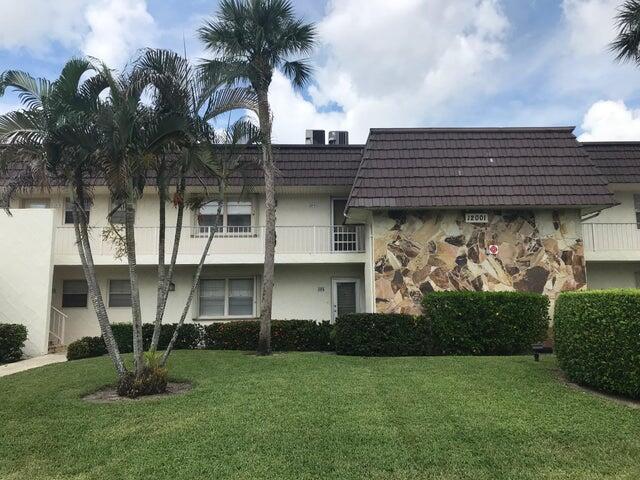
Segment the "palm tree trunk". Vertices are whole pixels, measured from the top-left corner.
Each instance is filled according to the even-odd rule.
[[[177,194],[181,200],[178,206],[174,239],[171,258],[168,271],[164,277],[161,286],[162,290],[160,298],[158,300],[156,316],[156,325],[154,328],[154,334],[150,350],[157,351],[161,330],[161,326],[166,306],[171,282],[172,282],[180,243],[183,224],[184,210],[185,209],[184,198],[186,187],[186,181],[183,173],[181,176],[178,187]]]
[[[132,201],[128,199],[125,205],[125,239],[129,270],[131,293],[131,302],[133,333],[133,346],[134,366],[136,377],[142,374],[144,366],[144,349],[142,331],[142,325],[137,267],[136,262],[134,221],[135,213],[135,209]]]
[[[187,300],[178,323],[174,331],[171,339],[161,359],[161,366],[165,365],[174,347],[178,337],[179,330],[184,323],[189,311],[196,291],[198,287],[204,263],[209,252],[211,244],[218,228],[219,217],[220,218],[223,206],[223,200],[221,195],[221,200],[219,201],[215,225],[211,229],[197,268]],[[222,191],[224,191],[224,183],[221,187]]]
[[[161,312],[162,297],[164,289],[165,279],[165,249],[166,227],[166,184],[164,162],[163,158],[158,169],[157,176],[157,183],[159,202],[159,224],[158,247],[158,274],[157,297],[156,307],[157,307],[153,333],[151,343],[149,349],[152,353],[156,351],[161,331],[162,317]]]
[[[86,218],[84,212],[78,212],[78,198],[74,198],[72,210],[74,223],[74,228],[78,250],[92,304],[97,317],[102,336],[107,349],[108,354],[112,361],[116,370],[118,376],[122,377],[127,371],[122,360],[117,343],[113,334],[104,303],[103,298],[97,280],[88,233]],[[83,206],[85,203],[82,194],[79,200]]]
[[[276,235],[275,167],[271,142],[271,135],[272,121],[267,92],[258,92],[258,113],[262,137],[262,148],[263,158],[262,165],[265,181],[265,204],[266,222],[265,226],[264,267],[263,273],[259,340],[257,354],[262,355],[271,355],[271,323],[275,257]]]

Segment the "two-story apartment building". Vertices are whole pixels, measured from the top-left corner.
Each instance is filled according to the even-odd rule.
[[[342,314],[357,311],[418,313],[421,297],[431,291],[453,289],[534,291],[549,295],[552,300],[562,291],[587,288],[591,259],[586,254],[581,219],[591,217],[590,223],[617,202],[586,148],[577,142],[570,128],[481,128],[473,129],[372,129],[366,145],[277,145],[277,239],[273,318],[331,320]],[[44,353],[50,341],[65,344],[82,336],[98,334],[97,322],[87,296],[64,192],[56,189],[23,196],[12,206],[13,218],[0,213],[0,320],[26,323],[30,331],[28,354]],[[223,213],[223,226],[208,255],[199,291],[189,313],[189,321],[204,323],[255,318],[259,311],[264,235],[264,204],[260,173],[256,168],[250,195],[231,195]],[[110,200],[99,180],[90,214],[93,250],[101,287],[112,322],[130,321],[126,259],[116,257],[114,243],[103,235]],[[144,322],[153,321],[156,300],[158,213],[154,188],[150,185],[137,206],[136,231]],[[213,202],[187,216],[165,322],[177,321],[217,206]],[[202,179],[192,179],[189,194],[203,194]],[[598,263],[596,276],[604,277],[602,264]],[[258,149],[249,149],[247,155],[259,156]],[[174,232],[169,228],[168,248]]]

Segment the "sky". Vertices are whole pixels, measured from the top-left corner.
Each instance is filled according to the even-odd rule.
[[[298,15],[318,26],[319,44],[310,60],[314,67],[314,82],[303,91],[295,91],[282,75],[276,74],[269,94],[274,114],[274,141],[280,143],[304,143],[305,129],[348,130],[352,144],[364,142],[371,127],[575,126],[580,140],[640,140],[640,66],[618,63],[607,47],[615,35],[615,16],[620,0],[292,0]],[[122,68],[144,47],[170,48],[185,53],[196,62],[209,56],[196,37],[196,29],[216,12],[217,0],[0,0],[4,6],[0,20],[0,70],[17,69],[54,80],[67,58],[85,54],[98,57],[114,68]],[[0,113],[19,108],[19,99],[10,93],[0,98]]]

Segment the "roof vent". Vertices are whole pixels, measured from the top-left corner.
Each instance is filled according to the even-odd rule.
[[[311,145],[325,145],[325,130],[306,130],[306,144]]]
[[[348,131],[330,131],[328,137],[328,143],[331,145],[349,145],[349,135]]]

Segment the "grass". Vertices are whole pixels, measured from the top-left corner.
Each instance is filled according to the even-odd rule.
[[[236,352],[176,352],[171,370],[176,378],[193,380],[196,388],[183,396],[132,403],[90,405],[79,398],[114,379],[107,357],[54,365],[0,379],[0,479],[126,479],[130,478],[179,479],[515,479],[636,479],[640,474],[640,411],[569,388],[558,381],[552,356],[537,364],[529,357],[352,358],[321,354],[293,353],[261,358]]]

